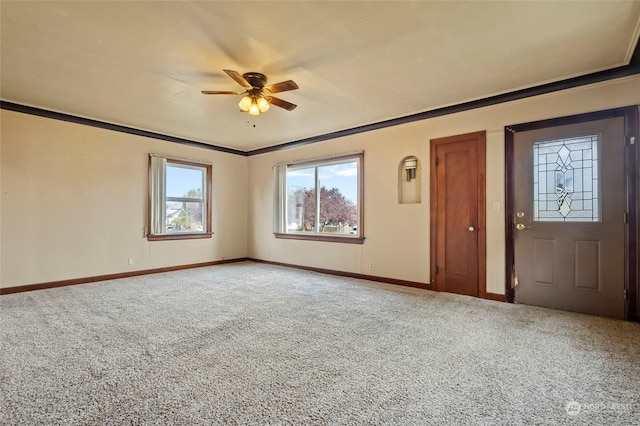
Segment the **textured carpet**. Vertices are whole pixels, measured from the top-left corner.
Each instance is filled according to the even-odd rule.
[[[255,263],[239,263],[1,296],[0,423],[4,425],[77,424],[474,424],[573,424],[616,425],[640,424],[640,324],[344,278]]]

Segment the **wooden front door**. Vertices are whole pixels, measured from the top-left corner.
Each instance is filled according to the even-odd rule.
[[[615,318],[624,318],[625,246],[625,149],[624,118],[619,117],[563,126],[518,132],[514,140],[514,266],[515,302]]]
[[[485,131],[431,140],[431,270],[431,283],[435,290],[484,297],[486,292],[485,279],[485,171],[486,137]]]

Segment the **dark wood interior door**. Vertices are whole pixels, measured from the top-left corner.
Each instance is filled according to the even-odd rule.
[[[625,240],[625,157],[624,117],[620,117],[516,133],[514,144],[514,243],[515,301],[520,303],[624,319]]]
[[[485,131],[469,134],[431,140],[431,282],[436,290],[474,296],[485,296],[485,229],[484,171],[485,165]]]

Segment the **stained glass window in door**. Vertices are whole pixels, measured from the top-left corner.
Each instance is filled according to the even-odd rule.
[[[598,154],[599,134],[536,142],[533,146],[533,221],[562,222],[600,222],[600,202],[598,178]]]

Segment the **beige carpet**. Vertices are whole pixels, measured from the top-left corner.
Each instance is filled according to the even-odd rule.
[[[391,424],[395,425],[448,424],[566,424],[623,425],[640,424],[640,324],[382,284],[248,262],[1,296],[0,425],[189,424]]]

